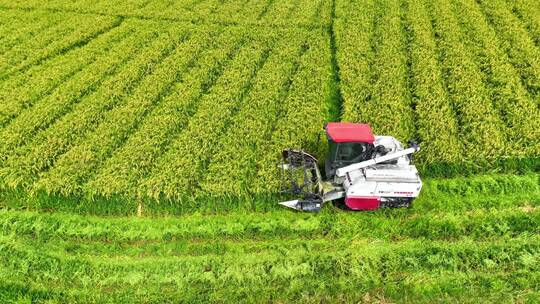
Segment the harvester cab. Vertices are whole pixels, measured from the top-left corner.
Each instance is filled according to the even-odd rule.
[[[422,185],[418,172],[413,163],[412,154],[419,151],[419,147],[410,141],[407,149],[392,136],[374,136],[368,124],[346,123],[328,123],[325,127],[329,147],[325,162],[325,180],[323,180],[319,170],[317,158],[301,150],[285,149],[282,154],[283,160],[281,165],[282,171],[282,193],[296,196],[297,199],[281,202],[280,204],[297,210],[314,212],[319,211],[324,203],[333,200],[344,199],[345,205],[354,210],[372,210],[381,207],[408,207],[414,198],[419,195]]]

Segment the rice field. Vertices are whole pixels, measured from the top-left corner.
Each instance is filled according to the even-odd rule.
[[[482,302],[540,302],[539,247],[540,156],[540,4],[532,0],[247,0],[15,1],[0,0],[0,267],[0,302],[303,302],[307,303]],[[278,208],[280,175],[277,166],[282,148],[303,148],[324,160],[327,144],[322,124],[329,121],[369,122],[376,134],[391,135],[404,142],[412,138],[422,147],[415,159],[425,186],[411,209],[352,213],[330,205],[317,215],[296,213]]]

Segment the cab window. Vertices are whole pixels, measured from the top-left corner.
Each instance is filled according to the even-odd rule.
[[[340,143],[337,148],[336,159],[338,161],[348,163],[363,161],[363,160],[368,159],[367,155],[367,147],[366,143],[345,142],[347,143]]]

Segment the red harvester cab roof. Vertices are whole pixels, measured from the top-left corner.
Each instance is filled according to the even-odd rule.
[[[338,143],[345,142],[360,142],[373,143],[375,139],[369,124],[351,123],[335,122],[331,122],[326,125],[326,132],[329,138],[333,141]]]

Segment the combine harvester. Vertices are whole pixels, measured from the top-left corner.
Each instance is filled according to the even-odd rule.
[[[412,154],[419,151],[419,146],[409,141],[409,147],[405,149],[401,143],[392,136],[374,136],[369,125],[352,123],[328,123],[325,128],[329,144],[329,150],[325,162],[325,173],[327,180],[323,182],[318,166],[317,158],[303,151],[288,149],[283,151],[282,175],[283,193],[290,194],[302,198],[289,201],[281,202],[280,204],[297,210],[313,212],[319,211],[325,202],[344,198],[345,205],[354,210],[372,210],[382,207],[407,207],[411,205],[412,200],[419,195],[422,185],[417,168],[413,165]],[[290,184],[285,184],[287,178]]]

